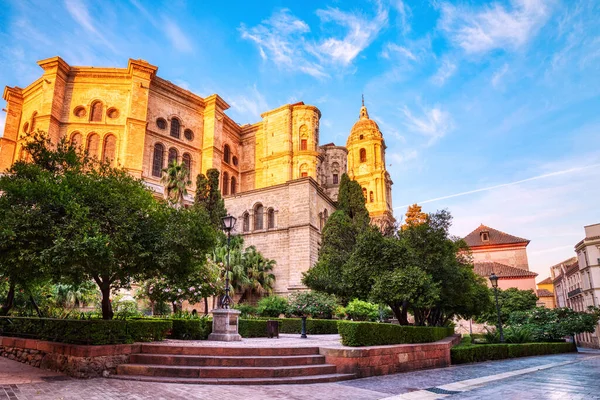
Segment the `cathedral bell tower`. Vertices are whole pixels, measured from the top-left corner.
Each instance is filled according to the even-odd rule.
[[[383,228],[395,222],[393,215],[391,188],[393,183],[385,166],[385,152],[386,146],[381,132],[376,122],[370,119],[363,98],[359,119],[352,128],[346,144],[348,152],[348,174],[351,179],[355,180],[361,185],[372,223]]]

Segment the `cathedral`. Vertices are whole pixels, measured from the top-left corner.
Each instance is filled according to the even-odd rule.
[[[124,168],[135,177],[140,178],[159,196],[164,192],[161,182],[162,171],[172,159],[186,165],[193,182],[196,175],[214,167],[220,171],[222,193],[228,212],[237,218],[235,233],[242,234],[246,245],[253,245],[267,257],[275,260],[276,293],[284,295],[303,288],[301,275],[317,261],[323,226],[335,209],[341,174],[346,173],[360,184],[373,223],[383,227],[393,222],[390,174],[385,169],[385,142],[377,123],[370,118],[364,101],[344,147],[333,144],[319,145],[321,111],[316,107],[300,102],[265,111],[257,123],[240,125],[224,113],[230,106],[217,94],[201,97],[157,76],[157,67],[142,60],[129,60],[127,68],[72,67],[58,56],[37,62],[43,71],[42,76],[25,88],[6,87],[3,96],[7,103],[4,136],[0,138],[0,171],[4,171],[23,156],[21,136],[38,129],[45,131],[54,142],[64,137],[88,151],[90,155]],[[193,183],[189,192],[196,191]]]

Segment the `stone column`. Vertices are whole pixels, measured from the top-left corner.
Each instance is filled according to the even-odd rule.
[[[212,333],[209,335],[208,340],[219,341],[224,341],[228,342],[233,341],[241,341],[241,337],[238,332],[240,310],[231,309],[223,309],[219,308],[212,311],[213,316]]]

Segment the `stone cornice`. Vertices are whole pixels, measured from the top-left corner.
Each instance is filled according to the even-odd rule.
[[[23,91],[24,90],[19,87],[12,87],[6,86],[3,93],[3,98],[8,102],[13,102],[21,104],[23,103]]]
[[[205,104],[206,102],[206,107],[212,106],[216,107],[218,111],[224,111],[230,108],[229,104],[222,98],[218,95],[217,94],[213,94],[209,96],[204,98]]]
[[[171,82],[157,76],[155,76],[151,82],[151,89],[157,93],[164,92],[171,95],[175,96],[187,102],[191,103],[195,106],[199,108],[198,112],[202,112],[202,111],[206,106],[206,101],[201,97],[195,94],[176,85]]]

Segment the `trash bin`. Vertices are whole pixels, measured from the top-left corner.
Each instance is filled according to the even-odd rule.
[[[276,337],[279,338],[279,321],[275,321],[269,320],[267,322],[267,336],[270,338]]]

